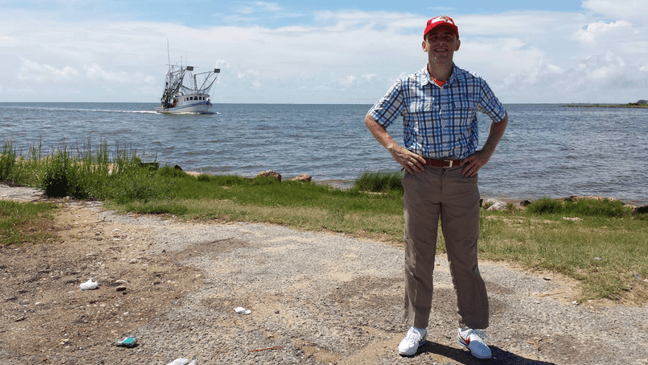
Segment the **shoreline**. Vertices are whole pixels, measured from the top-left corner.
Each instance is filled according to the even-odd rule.
[[[485,201],[489,199],[495,199],[507,203],[520,204],[526,201],[530,201],[532,202],[541,199],[547,198],[557,200],[564,200],[576,198],[608,199],[610,200],[619,201],[625,205],[635,208],[643,206],[648,206],[648,202],[643,202],[635,200],[626,200],[613,197],[597,195],[576,195],[572,194],[558,197],[547,197],[533,198],[527,197],[523,198],[519,197],[514,197],[498,194],[480,194],[482,200]],[[315,184],[322,185],[327,185],[342,190],[347,190],[352,188],[354,184],[354,181],[339,180],[332,179],[334,180],[312,180]],[[191,171],[186,171],[184,172],[190,175],[196,177],[202,173]]]
[[[648,104],[564,104],[563,107],[571,107],[580,108],[578,107],[587,108],[627,108],[648,109]]]

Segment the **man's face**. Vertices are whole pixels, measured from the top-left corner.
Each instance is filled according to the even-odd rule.
[[[458,51],[460,46],[460,42],[455,33],[447,28],[441,27],[438,29],[432,30],[427,34],[425,39],[422,44],[423,50],[428,54],[430,62],[441,61],[441,62],[452,61],[454,52]]]

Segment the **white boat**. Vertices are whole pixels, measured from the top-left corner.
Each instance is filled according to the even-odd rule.
[[[161,100],[161,104],[156,110],[161,113],[174,114],[211,114],[209,110],[212,106],[209,91],[220,73],[220,69],[199,73],[194,73],[194,66],[183,66],[171,65],[166,75],[165,88]]]

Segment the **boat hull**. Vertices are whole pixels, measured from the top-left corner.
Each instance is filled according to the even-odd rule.
[[[212,104],[208,102],[198,102],[194,103],[190,103],[182,104],[178,103],[175,107],[165,108],[162,106],[159,107],[157,111],[161,113],[172,114],[211,114],[210,110],[212,106]]]

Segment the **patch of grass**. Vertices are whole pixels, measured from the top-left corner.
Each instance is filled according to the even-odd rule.
[[[32,186],[42,188],[49,197],[60,197],[71,196],[79,199],[114,200],[121,204],[139,200],[146,201],[158,199],[169,196],[170,186],[169,179],[156,179],[157,162],[142,164],[136,152],[118,145],[111,156],[105,141],[95,150],[89,141],[74,153],[65,146],[55,149],[47,156],[43,156],[41,146],[30,146],[27,159],[21,155],[17,158],[12,142],[5,142],[2,156],[0,156],[0,172],[15,185]],[[181,177],[187,175],[180,171],[173,176],[174,171],[166,174],[172,177]],[[164,176],[164,170],[159,176]],[[174,169],[166,168],[166,171]]]
[[[582,282],[585,289],[582,300],[597,298],[620,300],[629,292],[633,293],[636,301],[643,302],[648,301],[648,284],[635,278],[635,273],[641,277],[648,277],[648,225],[645,220],[632,216],[625,207],[619,212],[615,203],[610,210],[609,202],[592,200],[581,204],[575,209],[557,210],[561,213],[549,213],[543,209],[543,213],[531,210],[521,213],[512,214],[508,212],[483,212],[480,234],[480,255],[488,259],[514,261],[522,264],[528,267],[559,272]],[[554,204],[543,201],[543,208]]]
[[[123,208],[128,211],[135,211],[144,214],[167,214],[179,216],[189,212],[189,208],[182,202],[174,200],[156,200],[154,201],[134,201],[123,204]]]
[[[38,243],[53,241],[56,237],[53,233],[53,213],[57,208],[54,204],[48,203],[24,203],[0,200],[0,243],[5,246],[12,245],[20,246],[24,243]]]
[[[537,201],[527,207],[527,209],[530,213],[541,214],[560,214],[572,216],[594,216],[617,217],[626,216],[632,212],[632,208],[625,206],[620,201],[609,199],[590,199],[584,198],[564,201],[545,198]]]
[[[378,192],[396,192],[403,194],[404,190],[401,181],[404,175],[404,172],[365,172],[355,181],[354,186],[355,189],[363,191]]]

